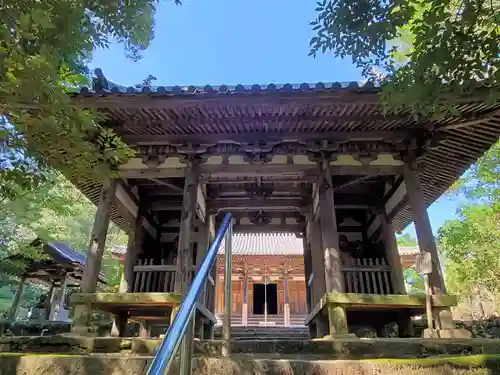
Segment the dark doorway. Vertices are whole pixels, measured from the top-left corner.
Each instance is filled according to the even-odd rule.
[[[277,289],[277,284],[253,284],[253,314],[265,314],[265,309],[266,297],[267,299],[267,313],[276,315],[278,312]]]
[[[277,288],[277,284],[268,284],[266,285],[267,293],[267,313],[270,314],[276,315],[278,312]]]
[[[265,304],[265,284],[253,284],[253,313],[256,314],[264,314]]]

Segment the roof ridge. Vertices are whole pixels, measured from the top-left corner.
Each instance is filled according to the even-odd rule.
[[[79,94],[86,96],[96,94],[126,94],[181,95],[221,95],[234,94],[253,93],[302,92],[314,92],[348,90],[361,90],[363,91],[375,89],[377,90],[381,87],[369,81],[363,80],[364,81],[329,82],[305,83],[289,83],[277,84],[273,83],[265,84],[253,84],[245,85],[241,84],[231,85],[208,85],[200,86],[196,85],[150,86],[143,86],[139,87],[129,86],[127,87],[108,81],[108,89],[96,89],[85,86],[80,88]]]

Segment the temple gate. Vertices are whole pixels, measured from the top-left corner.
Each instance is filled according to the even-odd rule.
[[[75,105],[99,111],[104,117],[102,125],[113,129],[138,153],[128,163],[119,167],[119,177],[100,183],[93,181],[79,184],[79,188],[98,206],[81,295],[76,297],[75,331],[86,331],[90,308],[98,308],[116,314],[117,335],[128,318],[143,323],[143,334],[147,335],[151,325],[168,324],[168,314],[174,314],[219,223],[221,212],[233,212],[235,232],[294,233],[302,239],[308,308],[307,323],[313,337],[344,335],[366,321],[382,334],[387,323],[397,322],[400,335],[408,334],[410,316],[424,312],[424,298],[406,295],[394,232],[414,221],[420,250],[430,252],[432,257],[431,289],[436,331],[448,333],[452,328],[448,309],[457,299],[447,295],[435,242],[426,208],[460,176],[464,170],[496,141],[500,132],[499,105],[489,105],[471,96],[451,103],[457,111],[437,119],[421,120],[404,111],[385,115],[379,101],[379,89],[369,85],[318,84],[218,87],[150,87],[91,91],[86,88],[73,97]],[[102,295],[95,291],[109,220],[113,220],[130,234],[125,263],[124,277],[119,293]],[[215,266],[197,306],[197,332],[208,334],[216,319],[215,291],[218,281]],[[243,288],[235,279],[233,289]]]

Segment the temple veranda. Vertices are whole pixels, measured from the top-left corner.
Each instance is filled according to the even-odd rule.
[[[90,310],[99,309],[116,315],[113,334],[123,336],[126,320],[140,322],[142,336],[148,336],[154,325],[168,325],[182,299],[224,212],[233,212],[235,233],[286,232],[302,237],[307,301],[307,323],[311,337],[343,337],[359,324],[371,325],[380,333],[390,324],[397,324],[400,337],[412,335],[410,317],[425,312],[423,296],[410,296],[406,294],[395,234],[413,221],[421,251],[429,252],[433,258],[430,279],[435,336],[450,337],[464,333],[453,329],[449,307],[456,303],[456,297],[447,294],[427,209],[473,162],[497,140],[500,133],[499,105],[487,105],[478,97],[461,98],[452,103],[457,112],[436,120],[418,120],[406,111],[384,115],[379,100],[379,89],[355,84],[319,84],[218,87],[150,87],[94,91],[85,89],[72,97],[75,105],[96,110],[104,116],[103,126],[112,128],[137,152],[136,157],[120,167],[120,177],[100,184],[90,181],[77,186],[98,206],[82,286],[82,293],[73,297],[75,307],[74,332],[87,333]],[[97,278],[106,241],[106,230],[111,219],[129,234],[120,293],[96,293]],[[219,282],[215,266],[197,305],[196,335],[211,338],[215,322],[215,291]]]

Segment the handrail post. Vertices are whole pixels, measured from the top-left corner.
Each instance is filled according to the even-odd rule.
[[[231,317],[232,309],[231,294],[232,256],[232,244],[233,224],[232,220],[225,237],[225,256],[224,279],[224,312],[222,332],[222,340],[221,353],[222,357],[230,357],[231,332]]]
[[[196,303],[201,293],[201,291],[215,263],[218,250],[221,244],[223,238],[232,221],[231,213],[227,213],[224,218],[216,236],[195,276],[193,281],[179,308],[177,313],[158,349],[148,370],[146,375],[163,375],[169,371],[173,362],[174,356],[188,327],[194,315],[196,308]]]
[[[196,310],[192,315],[187,327],[186,332],[183,338],[181,343],[180,352],[179,375],[191,375],[193,351],[193,347],[195,324],[195,320]]]

